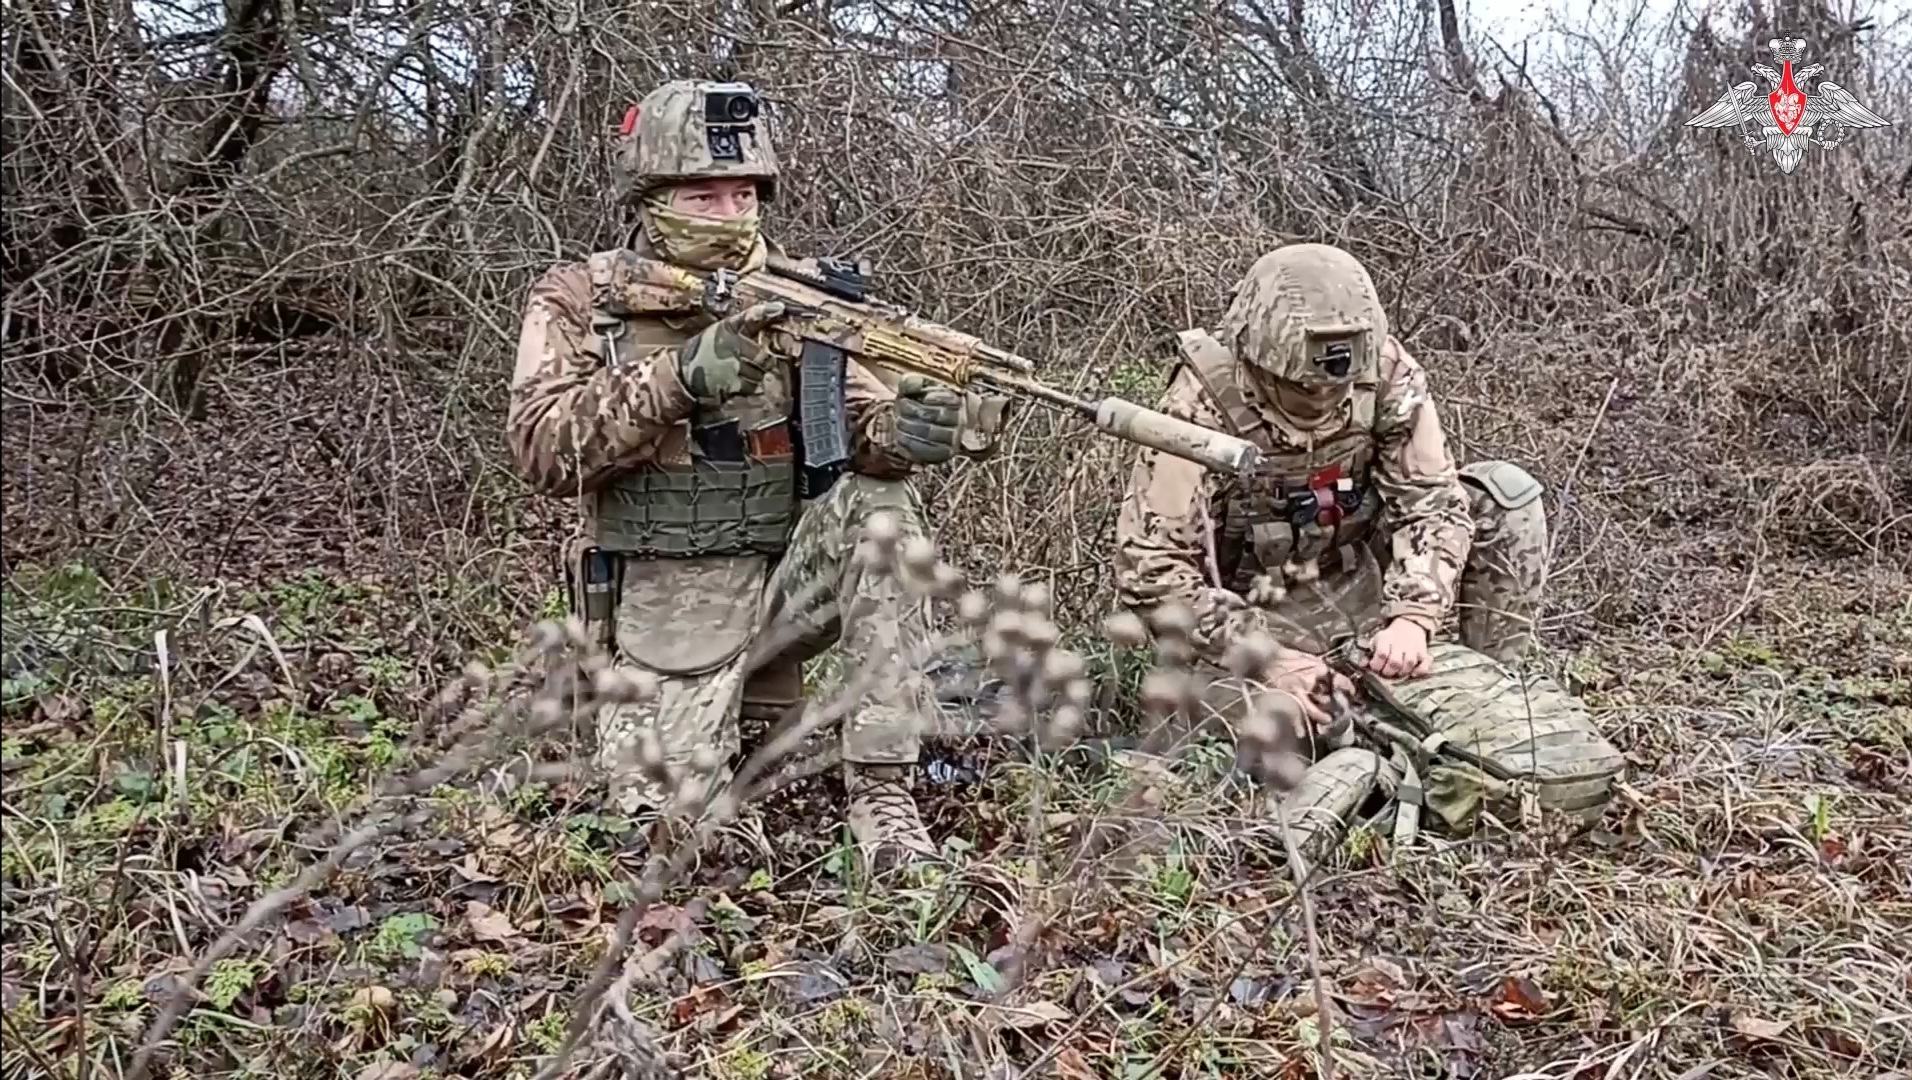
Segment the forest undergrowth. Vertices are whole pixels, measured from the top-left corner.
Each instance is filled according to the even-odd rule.
[[[21,3],[5,28],[3,476],[4,725],[0,740],[0,1065],[8,1076],[542,1077],[576,1033],[565,1076],[607,1076],[644,1059],[708,1077],[1297,1077],[1337,1077],[1904,1078],[1912,1065],[1912,185],[1904,16],[1796,3],[1667,16],[1597,10],[1546,57],[1468,31],[1445,0],[1417,9],[1027,0],[959,13],[928,5],[419,5],[344,13],[296,1],[149,9]],[[793,251],[867,253],[892,296],[1029,357],[1056,386],[1154,403],[1173,330],[1217,321],[1233,280],[1269,246],[1300,239],[1344,243],[1371,266],[1401,339],[1428,368],[1456,457],[1514,459],[1544,481],[1552,541],[1544,660],[1627,754],[1627,782],[1600,826],[1574,837],[1487,828],[1463,841],[1354,834],[1297,890],[1276,821],[1225,745],[1149,754],[1140,654],[1101,628],[1112,604],[1107,554],[1130,451],[1051,414],[1018,412],[1004,453],[923,476],[944,571],[937,611],[961,632],[957,577],[1050,628],[1086,683],[1082,740],[938,744],[917,787],[948,872],[874,889],[847,856],[840,784],[827,775],[743,804],[664,888],[590,774],[583,704],[617,692],[565,640],[557,557],[574,509],[527,493],[504,455],[502,409],[523,286],[546,264],[614,241],[602,138],[627,101],[670,74],[748,77],[771,93],[786,172],[770,221]],[[1681,127],[1738,81],[1780,31],[1804,36],[1829,77],[1893,120],[1782,174],[1730,134]],[[816,686],[857,677],[820,663]]]

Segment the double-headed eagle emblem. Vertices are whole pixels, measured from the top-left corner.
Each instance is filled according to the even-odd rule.
[[[1806,148],[1815,143],[1827,149],[1842,144],[1854,129],[1885,127],[1892,123],[1860,104],[1853,94],[1831,81],[1819,82],[1816,93],[1809,96],[1798,84],[1825,70],[1817,63],[1794,70],[1794,64],[1803,57],[1807,42],[1796,37],[1769,40],[1768,47],[1781,70],[1757,63],[1750,65],[1753,72],[1767,81],[1773,89],[1762,98],[1751,80],[1734,86],[1712,106],[1690,120],[1686,126],[1721,128],[1751,126],[1751,131],[1742,130],[1741,139],[1749,151],[1756,155],[1770,151],[1780,171],[1790,174],[1804,160]]]

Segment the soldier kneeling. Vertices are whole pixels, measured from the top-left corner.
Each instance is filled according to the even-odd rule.
[[[1521,676],[1512,668],[1534,644],[1534,620],[1545,576],[1546,529],[1538,481],[1510,462],[1481,462],[1457,469],[1448,451],[1423,369],[1388,331],[1388,320],[1366,269],[1348,252],[1322,244],[1285,245],[1259,259],[1238,285],[1217,337],[1196,329],[1181,334],[1181,356],[1158,408],[1172,415],[1254,441],[1264,458],[1252,478],[1224,479],[1172,455],[1144,450],[1134,466],[1117,525],[1116,575],[1120,601],[1139,615],[1176,603],[1193,612],[1194,645],[1207,664],[1217,668],[1231,646],[1263,631],[1281,645],[1271,687],[1291,696],[1318,760],[1291,797],[1295,825],[1317,850],[1342,832],[1349,816],[1380,786],[1432,808],[1449,827],[1465,830],[1483,809],[1511,814],[1523,802],[1591,821],[1601,814],[1622,761],[1576,702],[1541,675]],[[1353,640],[1366,646],[1365,682],[1389,701],[1390,746],[1336,730],[1325,701],[1355,688],[1323,658]],[[1222,676],[1210,682],[1210,705],[1225,724],[1243,701],[1242,687]],[[1460,643],[1431,641],[1457,602]]]
[[[964,399],[946,387],[906,376],[894,389],[852,359],[844,375],[850,458],[843,473],[820,479],[796,457],[792,357],[772,351],[781,305],[765,303],[717,321],[647,277],[645,266],[660,261],[700,271],[758,272],[775,249],[759,229],[759,206],[773,198],[778,165],[755,91],[747,85],[678,81],[657,88],[629,113],[615,155],[621,200],[639,219],[625,247],[550,268],[529,290],[512,384],[507,437],[519,470],[539,492],[580,498],[585,528],[569,559],[574,601],[625,669],[655,678],[661,690],[645,702],[605,706],[598,720],[598,751],[616,805],[627,814],[668,808],[677,793],[652,777],[656,766],[706,792],[725,780],[740,744],[739,715],[752,708],[774,715],[801,700],[800,663],[833,643],[842,644],[848,669],[900,659],[905,664],[931,640],[927,606],[890,575],[871,573],[853,555],[880,513],[897,522],[893,545],[925,534],[923,505],[908,481],[914,470],[976,448],[963,430]],[[928,861],[937,855],[911,792],[921,726],[936,704],[909,679],[888,679],[852,707],[841,730],[849,825],[859,845],[881,863]],[[766,657],[752,658],[761,630],[775,624],[788,631]]]

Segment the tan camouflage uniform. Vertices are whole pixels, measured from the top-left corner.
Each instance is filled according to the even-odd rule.
[[[1166,601],[1180,601],[1196,614],[1196,643],[1207,663],[1217,666],[1231,644],[1259,629],[1287,646],[1320,655],[1350,636],[1364,643],[1395,618],[1410,620],[1435,636],[1456,603],[1462,642],[1502,662],[1514,662],[1534,645],[1533,622],[1545,578],[1546,529],[1538,482],[1510,462],[1484,462],[1457,469],[1445,442],[1425,371],[1387,329],[1387,318],[1367,272],[1351,255],[1323,244],[1287,245],[1261,258],[1238,286],[1218,339],[1199,330],[1182,333],[1182,357],[1157,408],[1171,415],[1251,439],[1266,455],[1254,479],[1225,479],[1172,455],[1144,449],[1134,466],[1117,525],[1116,579],[1121,603],[1143,613]],[[1312,797],[1335,801],[1344,788],[1365,795],[1381,762],[1371,751],[1344,746],[1311,770]],[[1217,701],[1241,701],[1226,678],[1216,681]]]
[[[1319,418],[1295,416],[1276,405],[1264,375],[1207,334],[1184,334],[1184,355],[1158,407],[1165,413],[1252,439],[1266,455],[1257,481],[1229,482],[1188,461],[1153,450],[1140,453],[1118,521],[1117,579],[1123,603],[1140,611],[1172,598],[1194,607],[1204,650],[1216,661],[1243,630],[1271,629],[1290,646],[1321,654],[1343,635],[1367,636],[1395,617],[1413,621],[1434,635],[1458,597],[1464,608],[1462,639],[1499,659],[1512,660],[1532,645],[1532,620],[1543,582],[1546,530],[1538,484],[1511,463],[1489,462],[1457,470],[1446,445],[1424,368],[1392,337],[1366,272],[1342,252],[1319,245],[1292,245],[1261,261],[1239,288],[1222,332],[1260,354],[1302,352],[1309,317],[1330,328],[1373,327],[1315,341],[1351,347],[1349,379],[1339,406]],[[1297,527],[1284,517],[1284,492],[1311,490],[1322,510]],[[1311,284],[1337,268],[1349,281],[1335,289]],[[1270,603],[1249,603],[1262,574]],[[1264,322],[1280,322],[1279,332],[1261,330]]]
[[[888,577],[861,573],[851,555],[867,522],[880,510],[896,516],[904,539],[924,533],[923,506],[907,480],[917,464],[898,442],[898,395],[869,371],[849,361],[845,391],[852,455],[846,470],[818,500],[799,504],[791,416],[794,374],[784,357],[762,365],[760,385],[715,405],[694,391],[704,374],[685,375],[725,341],[707,335],[683,351],[714,319],[645,279],[646,261],[660,258],[701,269],[758,270],[771,249],[751,218],[723,224],[672,212],[668,183],[714,176],[755,177],[768,198],[776,161],[760,126],[746,126],[739,162],[716,161],[704,143],[703,84],[677,81],[647,96],[619,151],[625,195],[642,200],[642,225],[627,248],[551,268],[532,286],[526,303],[508,418],[508,441],[520,470],[538,492],[580,496],[586,529],[569,562],[575,576],[592,547],[615,551],[615,622],[604,628],[622,665],[659,677],[662,691],[648,702],[606,707],[599,719],[599,754],[618,806],[630,813],[667,806],[673,793],[645,779],[636,766],[640,741],[653,734],[674,774],[705,752],[722,778],[739,748],[738,716],[751,708],[772,717],[801,698],[800,663],[840,639],[849,668],[920,652],[930,639],[927,609]],[[841,729],[852,829],[860,843],[925,859],[936,854],[909,792],[926,698],[912,679],[858,702]],[[778,656],[747,679],[753,642],[778,612]]]

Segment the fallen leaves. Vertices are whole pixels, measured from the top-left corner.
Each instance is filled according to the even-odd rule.
[[[602,921],[602,899],[598,890],[588,882],[580,883],[576,892],[548,898],[545,904],[545,913],[547,917],[588,928]]]
[[[823,960],[806,958],[781,961],[758,976],[769,981],[774,995],[786,1005],[801,1008],[813,1007],[841,996],[850,986],[849,979]]]
[[[501,851],[520,851],[530,839],[525,829],[515,822],[511,814],[495,806],[488,806],[485,811],[482,824],[482,842],[486,847]]]
[[[1749,1013],[1739,1012],[1733,1015],[1730,1021],[1730,1027],[1736,1034],[1752,1040],[1774,1041],[1780,1039],[1792,1026],[1790,1021],[1765,1019]]]
[[[322,920],[324,926],[333,932],[341,935],[371,926],[372,919],[366,908],[359,905],[348,905],[340,907]]]
[[[652,948],[658,947],[673,934],[681,935],[688,940],[696,933],[695,921],[684,909],[670,905],[658,904],[649,908],[636,924],[636,937],[644,944]]]
[[[397,999],[393,991],[382,985],[360,987],[351,995],[346,1012],[348,1024],[334,1045],[337,1052],[348,1053],[374,1049],[385,1044],[394,1035],[398,1019],[396,1015]]]
[[[671,1002],[670,1013],[673,1026],[680,1028],[689,1028],[707,1035],[729,1028],[746,1010],[746,1004],[733,1002],[721,988],[711,985],[697,985]]]
[[[82,718],[90,711],[87,703],[71,695],[57,694],[42,694],[34,700],[38,717],[46,723],[53,725],[66,725]]]
[[[1374,1004],[1390,1004],[1398,992],[1409,985],[1409,980],[1399,965],[1380,957],[1367,957],[1348,979],[1348,990],[1338,996],[1347,1001]]]
[[[286,923],[283,930],[285,937],[296,945],[303,946],[316,945],[333,935],[329,929],[313,919],[296,919]]]
[[[522,933],[504,913],[495,910],[480,901],[467,901],[465,911],[467,924],[474,940],[503,943],[521,937]]]
[[[515,1042],[515,1026],[507,1020],[494,1027],[474,1045],[469,1042],[462,1048],[461,1059],[466,1070],[487,1068],[504,1061]]]
[[[890,972],[900,974],[938,974],[947,970],[949,958],[948,948],[939,944],[917,943],[892,950],[885,957],[885,966]]]
[[[1813,1042],[1831,1053],[1850,1060],[1855,1060],[1863,1056],[1868,1049],[1862,1039],[1853,1033],[1840,1028],[1823,1026],[1814,1026],[1807,1029],[1806,1034]]]
[[[1101,1080],[1100,1076],[1090,1067],[1081,1052],[1072,1047],[1065,1047],[1056,1055],[1054,1062],[1056,1067],[1058,1080]]]
[[[1074,1014],[1064,1007],[1053,1002],[1039,1000],[1017,1005],[991,1005],[985,1007],[984,1014],[996,1027],[1023,1030],[1040,1029],[1052,1023],[1063,1022],[1073,1019]]]
[[[1551,1010],[1551,997],[1531,979],[1510,974],[1503,977],[1498,993],[1490,1006],[1490,1011],[1504,1023],[1513,1024],[1531,1023],[1538,1020]]]
[[[1847,841],[1835,834],[1828,834],[1821,839],[1818,846],[1818,853],[1822,863],[1828,866],[1835,866],[1846,856],[1848,849]]]
[[[496,883],[502,881],[500,877],[483,870],[476,854],[467,852],[461,863],[452,865],[451,869],[468,883]]]
[[[1364,958],[1347,978],[1345,991],[1331,990],[1331,995],[1345,1005],[1357,1005],[1399,1014],[1440,1013],[1451,1006],[1429,994],[1412,989],[1414,981],[1400,964],[1379,955]],[[1303,1015],[1302,1008],[1310,1008],[1298,1000],[1295,1004],[1297,1015]]]

